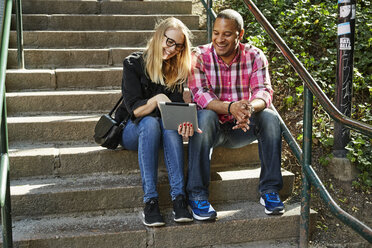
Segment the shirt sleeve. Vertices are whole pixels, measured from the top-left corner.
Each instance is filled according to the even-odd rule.
[[[255,54],[255,56],[252,70],[252,74],[250,79],[251,97],[251,101],[255,99],[261,99],[265,101],[267,108],[272,104],[273,90],[271,84],[268,67],[268,62],[266,57],[261,50]]]
[[[218,98],[214,93],[206,76],[205,72],[205,68],[204,64],[202,60],[202,56],[199,52],[194,52],[192,56],[192,68],[189,77],[188,82],[188,86],[193,96],[193,100],[198,106],[202,108],[206,108],[209,103],[214,100]]]
[[[123,63],[123,71],[122,88],[122,92],[124,100],[125,105],[129,113],[133,115],[133,111],[137,108],[141,106],[146,104],[148,100],[144,97],[141,85],[141,76],[136,68],[141,67],[140,62],[136,59],[131,56],[125,59]]]

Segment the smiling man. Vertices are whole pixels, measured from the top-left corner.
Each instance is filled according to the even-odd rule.
[[[219,146],[231,148],[237,148],[245,146],[258,139],[261,170],[259,186],[260,202],[265,208],[265,214],[282,214],[284,210],[284,205],[279,197],[278,192],[282,187],[281,162],[281,132],[279,119],[273,111],[267,108],[272,104],[273,92],[269,76],[267,59],[261,50],[248,44],[241,43],[244,33],[242,16],[237,12],[229,9],[219,13],[213,27],[212,43],[197,47],[193,54],[193,64],[188,83],[193,96],[193,101],[199,106],[198,115],[199,127],[204,132],[195,134],[189,141],[189,155],[188,178],[186,188],[190,205],[195,219],[200,220],[216,219],[217,213],[208,201],[209,193],[208,189],[210,178],[210,162],[213,148]]]

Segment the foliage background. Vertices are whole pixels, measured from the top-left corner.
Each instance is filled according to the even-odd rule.
[[[302,0],[298,1],[286,0],[261,0],[253,1],[303,64],[328,97],[333,101],[336,81],[337,29],[337,1]],[[301,144],[302,139],[301,128],[302,128],[303,84],[301,80],[260,25],[249,11],[243,1],[229,0],[218,0],[213,2],[216,13],[223,9],[230,8],[238,11],[243,17],[245,24],[245,34],[243,42],[248,42],[264,51],[268,58],[271,67],[270,71],[275,94],[274,104],[284,120]],[[371,1],[359,0],[356,7],[356,24],[354,62],[353,93],[352,118],[372,124],[371,106],[372,100],[372,54],[371,50],[372,40]],[[349,159],[356,165],[360,172],[358,179],[352,183],[356,189],[369,192],[372,187],[372,139],[351,130],[351,140],[347,147]],[[320,164],[327,166],[329,159],[332,155],[333,135],[333,121],[316,101],[314,101],[313,134],[314,145],[318,150],[318,159]],[[284,153],[283,158],[288,166],[297,166],[292,156]]]

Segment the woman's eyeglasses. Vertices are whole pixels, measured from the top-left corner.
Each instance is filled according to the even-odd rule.
[[[185,47],[184,44],[179,44],[175,42],[176,41],[168,37],[164,34],[164,35],[167,39],[166,40],[166,44],[168,47],[172,47],[175,46],[175,50],[178,51],[182,51],[184,48]]]

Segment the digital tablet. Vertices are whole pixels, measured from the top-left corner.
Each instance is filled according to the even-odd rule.
[[[163,125],[165,129],[177,130],[179,125],[185,122],[188,122],[192,124],[195,131],[198,129],[197,113],[196,104],[192,103],[167,102],[159,102],[159,106],[161,114]]]

